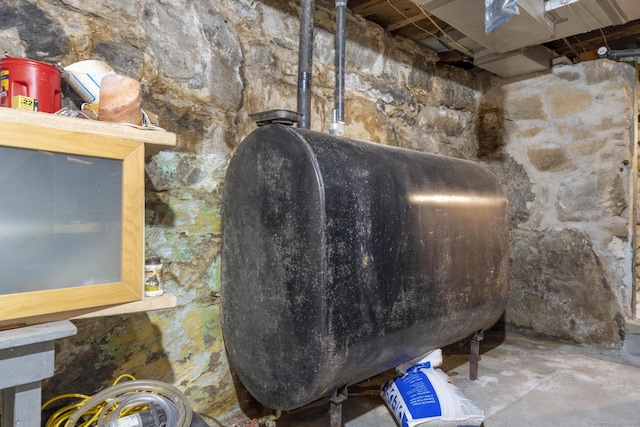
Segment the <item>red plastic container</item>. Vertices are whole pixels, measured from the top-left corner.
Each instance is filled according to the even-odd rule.
[[[49,64],[33,60],[20,58],[1,58],[0,63],[0,107],[17,108],[50,113],[56,113],[61,107],[61,74],[57,68]]]

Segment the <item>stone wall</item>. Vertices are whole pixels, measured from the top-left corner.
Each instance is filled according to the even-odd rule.
[[[255,127],[248,114],[276,108],[296,109],[299,2],[235,0],[203,1],[173,0],[93,0],[6,0],[0,25],[0,50],[19,56],[67,65],[81,59],[102,59],[120,73],[140,80],[143,86],[143,108],[159,115],[161,126],[177,134],[178,146],[146,158],[146,252],[164,260],[164,288],[178,297],[177,309],[75,321],[78,335],[58,342],[55,378],[44,383],[44,399],[66,392],[94,393],[123,373],[170,382],[185,391],[197,412],[228,425],[246,416],[264,415],[268,411],[255,403],[233,375],[226,359],[220,327],[219,299],[220,275],[220,193],[229,157],[243,138]],[[348,137],[473,159],[478,153],[478,83],[473,73],[436,66],[436,56],[404,39],[391,38],[381,28],[349,15],[347,25],[346,128]],[[333,106],[333,4],[317,3],[313,70],[312,129],[326,131]]]
[[[631,238],[633,203],[631,183],[635,174],[633,158],[635,154],[634,82],[637,77],[632,66],[607,60],[599,60],[568,66],[556,66],[551,73],[493,87],[490,98],[503,100],[505,120],[505,157],[495,169],[499,175],[510,178],[504,182],[510,194],[511,222],[511,295],[505,318],[508,325],[546,336],[582,343],[619,346],[625,318],[631,316],[632,262]]]

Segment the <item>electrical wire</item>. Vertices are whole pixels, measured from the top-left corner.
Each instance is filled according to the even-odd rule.
[[[191,426],[192,412],[189,402],[182,392],[173,386],[158,381],[148,380],[138,380],[130,374],[123,374],[116,379],[111,386],[93,396],[76,393],[63,394],[49,400],[42,405],[41,410],[43,410],[55,402],[66,399],[80,399],[59,409],[47,420],[45,427],[90,427],[116,425],[118,419],[147,409],[152,405],[163,410],[169,426],[184,427]],[[121,383],[125,379],[130,380]]]
[[[569,42],[566,37],[564,38],[562,38],[562,39],[565,44],[571,51],[575,56],[575,58],[578,62],[582,62],[582,60],[580,57],[580,55]]]
[[[202,414],[198,414],[201,416],[199,417],[205,418],[215,423],[217,426],[222,427],[227,427],[214,417],[210,415]]]
[[[76,412],[70,418],[66,427],[76,427],[79,420],[86,414],[93,411],[95,407],[103,408],[104,403],[120,397],[129,393],[151,392],[165,397],[170,399],[172,403],[177,409],[177,416],[175,421],[171,426],[180,427],[189,427],[192,419],[192,413],[189,401],[180,390],[168,384],[159,381],[149,380],[137,380],[115,385],[100,392],[92,397]],[[105,423],[105,418],[102,411],[94,417],[102,427]],[[80,427],[88,426],[85,422]]]
[[[611,50],[608,44],[607,39],[602,29],[603,28],[599,28],[600,32],[603,38],[605,47],[609,50]]]
[[[59,409],[51,415],[46,424],[45,427],[60,427],[67,421],[72,414],[78,410],[82,405],[92,397],[87,395],[78,393],[67,393],[52,398],[41,405],[41,412],[43,410],[55,402],[67,399],[80,399],[75,403],[69,404]],[[135,381],[136,379],[133,375],[127,374],[123,374],[116,378],[112,384],[115,385],[121,382],[122,380],[127,379]]]
[[[585,48],[580,39],[574,36],[574,37],[582,49],[584,54],[587,54],[587,52]]]
[[[421,12],[426,18],[430,20],[433,25],[441,32],[443,36],[459,47],[461,52],[471,58],[473,57],[473,53],[472,53],[462,45],[455,40],[444,31],[436,22],[422,7],[418,6]],[[395,11],[401,15],[407,20],[414,26],[424,32],[434,37],[440,41],[445,47],[450,48],[437,34],[431,32],[417,24],[409,17],[405,14],[398,8],[392,4],[390,0],[387,0],[387,2]]]

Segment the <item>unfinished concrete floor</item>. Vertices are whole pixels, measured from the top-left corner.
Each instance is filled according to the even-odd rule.
[[[453,380],[486,414],[484,427],[513,426],[523,427],[576,426],[640,426],[640,343],[625,346],[625,350],[603,350],[551,342],[503,331],[488,331],[481,343],[481,357],[478,381],[470,381],[467,348],[460,344],[444,348],[444,369]],[[346,427],[393,427],[397,425],[379,395],[380,385],[394,376],[394,372],[388,372],[349,388],[349,398],[343,405],[343,422]],[[329,427],[329,403],[325,400],[284,414],[277,423],[278,427],[306,426],[311,427]]]

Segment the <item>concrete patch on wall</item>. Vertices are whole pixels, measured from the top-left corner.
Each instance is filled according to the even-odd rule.
[[[630,253],[629,194],[631,149],[630,130],[636,120],[631,114],[633,78],[625,72],[627,65],[604,60],[570,66],[557,66],[550,74],[504,85],[506,126],[506,152],[523,167],[532,183],[531,192],[536,196],[527,203],[528,221],[519,223],[512,233],[512,298],[505,318],[516,327],[528,329],[540,334],[581,342],[615,345],[620,343],[620,318],[630,314],[629,294],[632,284],[631,257],[624,255]],[[569,276],[558,270],[566,257],[572,260],[593,277],[575,280],[583,274],[576,271]],[[529,319],[524,311],[550,314]],[[555,310],[565,314],[555,317],[551,313]],[[570,248],[579,249],[578,253],[571,254]],[[574,295],[578,288],[582,296]]]
[[[579,142],[571,144],[567,147],[567,151],[574,157],[583,157],[592,156],[597,153],[605,147],[607,143],[607,139],[603,139],[595,141],[581,141],[582,138],[578,137],[576,138]]]

